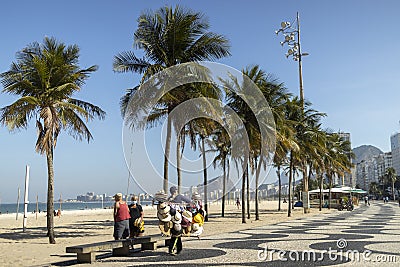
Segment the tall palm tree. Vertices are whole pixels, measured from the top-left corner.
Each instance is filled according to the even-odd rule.
[[[221,127],[216,131],[215,130],[212,137],[212,141],[210,142],[211,146],[215,146],[215,148],[209,150],[217,153],[213,161],[214,169],[219,162],[223,170],[222,193],[222,203],[221,216],[223,217],[225,216],[226,192],[227,173],[227,169],[229,158],[231,144],[229,136],[225,129]]]
[[[121,53],[115,56],[113,67],[115,72],[134,72],[142,74],[142,82],[162,70],[175,65],[188,62],[219,59],[230,55],[228,40],[223,36],[208,31],[210,26],[201,13],[195,12],[176,6],[175,8],[167,7],[163,7],[154,12],[150,11],[141,14],[138,20],[138,27],[134,34],[134,44],[136,48],[144,50],[144,57],[140,58],[136,57],[135,53],[131,51]],[[179,90],[165,94],[160,101],[163,113],[159,116],[167,116],[167,131],[164,161],[164,178],[163,187],[166,192],[168,188],[168,160],[170,148],[171,136],[171,127],[172,123],[168,115],[178,105],[185,100],[180,97],[179,92],[182,93],[184,87]]]
[[[395,183],[397,179],[396,172],[396,171],[393,167],[389,167],[386,171],[386,174],[387,180],[391,183],[392,187],[392,192],[393,200],[395,200]]]
[[[0,109],[0,122],[12,131],[28,127],[28,123],[32,118],[36,118],[36,127],[38,131],[38,138],[36,144],[36,152],[46,155],[48,174],[47,215],[47,234],[51,244],[55,244],[54,225],[54,179],[53,156],[59,134],[62,130],[66,130],[72,137],[80,141],[84,139],[89,142],[93,137],[85,123],[95,118],[104,119],[106,113],[100,108],[87,102],[73,98],[73,94],[81,89],[90,73],[97,70],[97,66],[92,66],[86,69],[80,69],[78,64],[79,54],[79,48],[75,45],[67,46],[53,38],[46,37],[42,44],[35,42],[29,45],[17,54],[17,61],[12,63],[10,70],[0,74],[1,81],[4,87],[3,92],[20,96],[14,103]]]
[[[249,150],[250,152],[247,159],[243,159],[243,162],[247,162],[248,166],[244,167],[245,171],[243,177],[246,181],[242,183],[242,211],[244,211],[245,202],[244,199],[244,190],[247,190],[247,218],[250,219],[250,190],[248,169],[250,168],[251,173],[255,172],[255,168],[257,160],[259,167],[263,166],[262,160],[264,160],[262,157],[258,160],[261,155],[261,139],[260,126],[259,126],[255,115],[247,103],[243,99],[242,97],[232,92],[227,90],[226,95],[228,104],[240,117],[246,130],[249,141]],[[257,66],[250,66],[242,70],[243,75],[247,76],[251,81],[254,84],[260,89],[266,82],[266,73]],[[231,80],[222,81],[225,88],[236,88],[236,92],[240,92],[242,88],[246,88],[248,80],[244,79],[240,84],[235,78],[231,77]],[[256,214],[258,214],[258,177],[259,171],[256,171],[256,210]],[[245,222],[245,221],[242,217],[242,221]]]
[[[375,197],[379,191],[379,187],[377,182],[371,182],[369,186],[369,193],[374,195]]]
[[[198,145],[200,148],[203,166],[203,183],[204,203],[204,207],[206,214],[205,221],[208,221],[208,217],[209,213],[208,208],[208,174],[207,170],[206,149],[206,142],[207,138],[213,134],[217,128],[217,124],[213,121],[209,119],[205,118],[198,118],[191,121],[187,124],[188,131],[188,135],[191,141],[192,147],[194,149],[196,149],[196,139],[197,139],[199,143]]]
[[[256,65],[246,72],[245,74],[249,73],[248,77],[261,77],[256,80],[258,86],[268,103],[273,115],[276,129],[275,133],[276,143],[276,147],[273,162],[277,169],[277,173],[279,185],[278,194],[278,209],[280,212],[281,198],[281,189],[280,168],[287,159],[288,150],[293,147],[297,150],[297,145],[294,141],[293,136],[294,138],[293,122],[285,120],[285,112],[286,104],[292,95],[287,90],[283,83],[279,83],[277,79],[274,79],[271,75],[267,74]],[[257,163],[258,161],[265,164],[265,161],[257,147],[252,149],[253,160]],[[256,174],[256,188],[258,188],[259,180],[259,174],[262,164],[259,164]],[[255,211],[257,221],[259,218],[259,211],[258,202],[256,202]],[[256,199],[258,199],[258,190],[256,190]]]
[[[349,172],[351,167],[351,158],[353,157],[353,153],[351,151],[350,142],[346,141],[340,137],[337,133],[328,133],[327,138],[326,145],[327,151],[325,159],[324,157],[325,163],[325,167],[326,175],[329,181],[329,198],[328,207],[331,208],[331,189],[333,186],[333,178],[335,175],[342,176],[345,172]]]

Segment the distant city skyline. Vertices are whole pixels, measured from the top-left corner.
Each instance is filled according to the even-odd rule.
[[[81,49],[80,64],[82,68],[97,64],[100,68],[88,80],[82,91],[74,96],[102,107],[107,113],[106,121],[91,121],[88,125],[95,139],[90,144],[76,141],[63,132],[60,136],[54,154],[55,182],[55,198],[61,194],[67,198],[75,196],[80,192],[106,192],[111,195],[117,192],[126,193],[129,175],[123,153],[122,140],[122,119],[120,113],[119,102],[126,89],[138,84],[141,77],[137,74],[117,74],[112,71],[113,57],[120,52],[133,49],[133,34],[137,26],[137,19],[144,10],[155,10],[163,6],[179,4],[204,14],[209,20],[212,31],[225,36],[230,40],[232,56],[217,61],[240,70],[250,64],[258,64],[266,71],[281,81],[294,95],[298,95],[298,71],[296,62],[285,57],[286,49],[279,44],[282,38],[274,33],[280,26],[281,21],[294,21],[297,12],[301,13],[302,51],[310,53],[303,60],[304,97],[313,103],[313,108],[328,115],[323,121],[323,128],[350,133],[352,146],[373,145],[386,152],[390,151],[390,136],[400,130],[398,106],[397,102],[400,97],[397,81],[400,55],[393,48],[400,40],[397,18],[400,2],[393,0],[379,2],[370,0],[304,1],[233,1],[226,3],[215,1],[188,2],[184,1],[82,1],[72,0],[67,3],[44,0],[39,0],[27,8],[21,8],[23,1],[18,0],[1,3],[4,11],[0,19],[4,37],[0,45],[0,73],[8,70],[15,57],[15,53],[35,41],[40,43],[45,36],[53,36],[66,44],[77,44]],[[47,170],[45,157],[35,153],[36,129],[32,120],[27,130],[10,134],[5,127],[0,126],[0,198],[2,203],[15,202],[18,186],[23,190],[26,164],[31,166],[31,176],[29,197],[32,202],[38,193],[41,202],[46,200],[47,184]],[[158,128],[150,130],[154,149],[148,153],[159,156],[152,164],[162,173],[162,153],[161,140]],[[0,108],[12,103],[16,97],[0,93]],[[198,160],[198,152],[185,151],[185,156]],[[130,192],[138,193],[138,187],[130,180]],[[146,169],[141,169],[134,175],[146,178]],[[210,171],[210,178],[220,175],[222,170]],[[276,178],[272,170],[265,181],[270,182]],[[145,155],[135,155],[133,150],[134,160],[140,162]],[[176,171],[172,167],[169,175],[175,179]],[[134,50],[139,57],[142,51]]]

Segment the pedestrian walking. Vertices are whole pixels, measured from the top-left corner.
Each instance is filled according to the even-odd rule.
[[[236,200],[236,205],[239,210],[240,207],[240,200],[238,197]]]
[[[174,255],[179,254],[182,250],[182,242],[181,238],[182,234],[183,233],[181,224],[182,220],[182,217],[178,209],[171,213],[175,213],[171,220],[173,224],[173,226],[171,230],[171,237],[169,247],[169,253],[170,255]]]

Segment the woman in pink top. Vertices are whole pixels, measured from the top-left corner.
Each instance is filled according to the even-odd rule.
[[[114,235],[115,240],[124,239],[128,237],[129,237],[129,221],[130,217],[129,210],[128,206],[126,202],[122,200],[122,195],[121,193],[117,193],[114,197],[115,201],[114,208]]]

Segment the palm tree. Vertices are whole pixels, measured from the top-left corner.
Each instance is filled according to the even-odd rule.
[[[291,217],[292,201],[291,199],[293,194],[292,186],[296,163],[295,162],[299,160],[296,158],[299,153],[300,149],[298,137],[297,132],[298,134],[298,126],[301,122],[302,109],[301,108],[300,102],[297,97],[293,97],[295,98],[290,99],[285,103],[284,116],[284,120],[286,124],[291,126],[291,130],[289,131],[291,138],[287,140],[291,141],[290,142],[287,147],[289,157],[288,162],[289,166],[288,167],[289,178],[288,185],[289,183],[288,194],[288,217]]]
[[[393,167],[389,167],[386,171],[386,176],[389,182],[391,183],[392,187],[392,192],[393,200],[395,200],[395,183],[397,179],[396,172],[396,171]]]
[[[223,174],[222,205],[221,216],[224,217],[225,213],[226,192],[227,170],[228,163],[229,159],[228,157],[230,153],[230,149],[231,145],[229,136],[225,129],[219,126],[219,129],[215,131],[212,137],[212,141],[209,143],[213,146],[215,146],[215,149],[211,149],[212,152],[217,152],[217,154],[213,161],[214,169],[219,161],[223,170]]]
[[[12,63],[10,70],[0,74],[1,81],[4,87],[3,92],[20,96],[14,103],[0,109],[0,121],[12,131],[28,127],[28,123],[32,118],[36,118],[36,127],[38,131],[38,138],[36,144],[36,152],[46,155],[47,160],[48,178],[47,209],[47,234],[51,244],[55,244],[54,227],[54,181],[53,156],[59,134],[64,129],[74,138],[80,141],[84,139],[89,142],[93,137],[85,123],[95,118],[104,119],[105,113],[101,108],[84,101],[72,98],[73,94],[81,89],[90,73],[97,70],[97,66],[92,66],[86,69],[82,69],[78,66],[79,48],[75,45],[67,46],[53,38],[46,37],[42,44],[35,42],[29,45],[17,54],[17,61]]]
[[[208,175],[207,171],[206,150],[206,140],[217,128],[216,124],[214,121],[204,118],[198,118],[191,121],[187,124],[188,130],[188,134],[191,140],[192,148],[196,150],[196,139],[198,135],[198,139],[199,143],[198,146],[200,147],[203,166],[203,183],[204,203],[204,207],[206,214],[205,221],[208,221],[208,214],[209,216],[208,207]]]
[[[113,67],[115,72],[134,72],[142,74],[142,83],[153,75],[169,67],[183,63],[204,60],[212,60],[222,58],[230,55],[228,40],[223,36],[208,31],[210,26],[201,13],[199,13],[176,6],[174,9],[170,7],[164,7],[159,9],[155,12],[149,11],[141,14],[138,20],[138,27],[134,34],[134,44],[136,48],[144,50],[144,57],[140,58],[136,57],[135,53],[130,51],[121,53],[115,56]],[[165,94],[160,101],[161,110],[158,113],[158,118],[157,122],[163,117],[167,116],[167,131],[164,161],[164,181],[163,186],[165,192],[168,188],[168,160],[170,148],[171,136],[171,121],[168,116],[172,110],[184,100],[181,93],[185,91],[184,87]]]
[[[274,118],[275,127],[276,127],[275,135],[277,142],[273,161],[277,169],[279,185],[278,196],[279,194],[278,205],[278,210],[280,210],[281,189],[280,166],[285,162],[289,147],[296,147],[296,145],[293,141],[293,131],[291,122],[285,120],[285,110],[287,102],[292,95],[288,92],[283,83],[279,83],[277,79],[272,78],[272,76],[261,70],[257,65],[247,69],[245,72],[257,85],[264,96],[268,103]],[[255,210],[256,220],[259,220],[258,193],[259,175],[261,167],[267,167],[261,163],[265,163],[265,159],[260,152],[260,148],[256,146],[255,148],[252,148],[252,154],[256,171],[256,201]],[[259,77],[256,79],[251,77]],[[256,162],[259,162],[258,167]]]
[[[379,191],[379,187],[377,182],[371,182],[369,188],[369,193],[374,195],[375,197]]]
[[[255,203],[256,207],[256,218],[258,218],[258,180],[259,170],[256,170],[257,160],[259,168],[264,165],[263,162],[264,159],[261,152],[261,137],[260,128],[256,117],[251,109],[241,96],[232,92],[227,89],[226,94],[228,104],[242,120],[249,140],[249,158],[243,159],[246,165],[243,165],[245,170],[242,178],[247,180],[242,182],[242,215],[243,217],[245,212],[244,190],[247,190],[247,218],[250,219],[250,202],[249,167],[252,174],[256,171],[256,186],[255,185],[256,195]],[[247,83],[251,81],[254,84],[260,89],[264,86],[267,81],[265,72],[263,71],[257,66],[250,66],[241,71],[246,76],[251,80],[245,79],[240,83],[232,76],[230,80],[222,81],[224,88],[236,88],[235,92],[239,92],[248,86]],[[245,222],[244,217],[241,222]]]
[[[351,151],[350,142],[344,140],[336,133],[328,133],[327,138],[326,145],[327,151],[325,159],[325,169],[329,182],[329,200],[328,207],[331,208],[331,189],[333,185],[333,178],[336,174],[340,176],[345,174],[344,173],[350,171],[351,163],[351,158],[353,157],[353,153]]]

